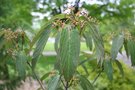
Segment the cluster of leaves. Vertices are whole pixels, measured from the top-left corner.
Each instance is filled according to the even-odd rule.
[[[84,90],[94,89],[90,82],[85,76],[81,75],[77,69],[77,68],[81,63],[79,55],[80,55],[80,46],[81,38],[83,38],[85,39],[87,44],[91,51],[92,49],[95,54],[93,55],[96,56],[97,60],[98,63],[102,66],[103,61],[105,52],[104,51],[104,47],[103,42],[98,29],[96,23],[91,20],[94,20],[85,15],[71,14],[67,15],[68,14],[59,14],[61,15],[57,15],[44,25],[43,26],[39,32],[34,38],[31,44],[31,48],[37,41],[36,47],[33,54],[32,65],[33,69],[35,68],[37,60],[42,52],[49,37],[49,35],[54,34],[52,35],[56,36],[54,47],[55,47],[55,51],[57,52],[57,56],[56,63],[54,66],[54,70],[58,71],[59,72],[55,74],[49,82],[48,86],[48,90],[56,90],[56,88],[60,88],[62,83],[65,89],[67,89],[73,85],[71,84],[77,80],[73,78],[77,78],[78,84],[80,84]],[[56,22],[61,22],[59,23],[57,23],[58,25],[56,25],[55,21]],[[43,81],[43,77],[46,77],[46,73],[42,78]],[[62,24],[60,26],[59,24],[61,23]],[[60,82],[61,80],[61,84]]]
[[[128,30],[122,30],[124,31],[120,31],[119,33],[113,35],[112,38],[112,44],[110,45],[109,46],[106,50],[106,58],[105,62],[106,64],[104,66],[105,71],[109,79],[112,80],[113,78],[113,69],[112,64],[115,63],[118,67],[122,76],[124,75],[124,71],[121,64],[117,58],[118,53],[122,54],[123,50],[124,51],[126,52],[126,56],[130,59],[131,59],[131,63],[133,67],[135,64],[134,50],[135,48],[135,39],[133,35],[132,36]],[[105,42],[104,44],[107,46],[108,46]],[[110,43],[110,40],[109,41]]]
[[[28,42],[26,42],[28,39],[23,31],[19,30],[13,31],[10,29],[1,29],[0,34],[0,57],[1,55],[0,62],[1,62],[0,65],[0,79],[4,83],[0,84],[1,89],[7,88],[8,90],[12,89],[11,90],[15,88],[15,85],[12,84],[17,84],[17,82],[19,82],[22,77],[24,80],[26,73],[26,67],[27,57],[25,49],[29,47],[27,47]]]

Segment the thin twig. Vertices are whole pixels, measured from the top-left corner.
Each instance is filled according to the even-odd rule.
[[[63,76],[60,76],[60,79],[64,87],[66,88],[66,86],[63,81],[61,77]]]
[[[71,86],[74,80],[72,79],[69,85],[69,88]]]
[[[95,78],[93,82],[91,83],[94,84],[101,74],[103,70],[104,69],[102,69]]]
[[[38,77],[37,76],[35,72],[32,68],[32,67],[28,61],[27,63],[32,70],[32,72],[34,76],[38,82],[40,86],[42,89],[42,90],[46,90],[45,89],[42,83]]]
[[[68,90],[69,86],[69,82],[67,80],[65,90]]]

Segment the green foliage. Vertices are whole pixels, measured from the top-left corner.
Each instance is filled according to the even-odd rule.
[[[83,14],[78,11],[79,5],[80,0],[76,0],[74,7],[75,8],[71,8],[71,14],[61,14],[63,8],[67,7],[67,0],[43,0],[42,4],[48,7],[42,8],[37,7],[37,11],[46,12],[50,11],[51,15],[56,15],[52,19],[43,21],[43,25],[39,31],[33,39],[31,43],[27,42],[28,39],[24,32],[19,32],[13,31],[15,32],[9,30],[5,31],[1,30],[0,33],[0,57],[1,55],[0,62],[1,60],[0,67],[0,80],[10,80],[9,66],[11,66],[14,72],[18,71],[18,74],[14,73],[13,77],[14,76],[24,79],[26,75],[26,71],[27,63],[32,68],[33,74],[37,74],[34,69],[36,65],[38,60],[40,60],[39,56],[41,55],[48,40],[49,36],[55,36],[55,42],[54,47],[57,55],[51,59],[55,58],[55,62],[50,60],[54,65],[54,72],[58,69],[58,73],[52,73],[55,75],[49,79],[48,86],[48,90],[64,89],[73,88],[76,84],[80,84],[83,90],[93,90],[93,85],[100,75],[105,71],[105,77],[107,76],[111,81],[112,83],[116,83],[112,80],[116,79],[115,75],[113,75],[115,72],[114,62],[118,68],[121,75],[124,76],[124,70],[120,62],[116,59],[117,55],[125,49],[127,56],[131,58],[131,62],[133,67],[135,64],[135,42],[134,37],[135,35],[133,21],[134,0],[126,1],[128,0],[122,0],[118,1],[114,0],[114,2],[106,0],[97,0],[104,2],[101,4],[95,4],[93,5],[83,4],[83,8],[87,9],[89,14]],[[31,1],[33,0],[0,0],[0,27],[5,27],[5,28],[9,27],[13,28],[22,27],[31,27],[32,21],[31,11],[35,11],[35,7],[31,6],[42,2],[39,0]],[[93,54],[84,53],[86,52],[81,53],[80,48],[81,38],[85,41],[87,46]],[[97,23],[96,23],[94,18],[88,17],[89,16],[95,17],[102,21],[100,24],[103,27],[99,28],[104,32],[99,32]],[[41,81],[47,80],[52,72],[48,72],[41,77]],[[90,82],[91,78],[88,77],[95,71],[96,73],[92,85]],[[31,62],[28,59],[28,52],[33,51],[34,47],[34,54],[29,59],[33,58]],[[108,41],[101,38],[107,35]],[[110,86],[109,89],[114,89],[112,84],[109,83]],[[77,69],[81,67],[86,72],[83,72],[79,69]],[[27,45],[28,43],[30,46],[29,51]],[[110,41],[112,41],[112,45],[109,45]],[[89,68],[94,71],[90,72]],[[109,37],[108,33],[112,33]],[[54,2],[56,5],[52,6]],[[127,34],[126,31],[130,31]],[[92,67],[90,68],[87,64]],[[95,61],[94,63],[90,61]],[[121,84],[121,82],[118,83]]]
[[[131,60],[133,67],[135,64],[135,50],[134,52],[135,46],[135,42],[132,40],[128,40],[128,47],[129,53],[131,56]]]
[[[48,90],[55,90],[59,87],[58,86],[60,80],[60,76],[59,75],[55,75],[57,76],[54,76],[49,80],[48,85]]]
[[[79,58],[80,52],[80,40],[81,38],[85,39],[86,43],[86,44],[88,47],[94,54],[90,55],[92,56],[86,55],[89,57],[87,61],[87,59],[83,60],[89,63],[90,59],[96,60],[98,63],[99,68],[101,69],[99,75],[104,71],[109,79],[112,81],[113,79],[113,62],[115,62],[121,74],[124,75],[123,69],[119,61],[116,61],[117,54],[122,51],[122,48],[127,38],[124,31],[119,31],[120,34],[117,34],[117,37],[114,37],[112,41],[112,45],[111,45],[108,47],[112,49],[109,51],[105,50],[104,45],[101,34],[98,29],[98,27],[95,21],[95,19],[92,19],[84,15],[85,16],[79,16],[72,13],[68,15],[66,14],[62,14],[55,16],[50,21],[46,22],[39,32],[34,38],[32,42],[31,47],[32,48],[35,43],[36,42],[42,38],[42,40],[46,40],[45,36],[49,37],[48,34],[45,34],[43,38],[41,34],[45,31],[44,28],[49,27],[51,32],[55,36],[55,45],[54,43],[55,50],[57,54],[56,58],[56,62],[54,70],[58,70],[63,82],[65,82],[63,84],[64,88],[68,88],[72,86],[72,82],[76,82],[74,79],[74,78],[77,74],[78,76],[79,70],[76,69],[80,66],[78,65],[82,66],[88,76],[89,74],[89,72],[87,68],[84,63],[80,63],[79,65],[79,61],[80,57]],[[41,41],[42,42],[37,42],[39,43],[35,46],[40,48],[42,51],[45,45],[42,44],[47,42]],[[36,51],[36,48],[34,52],[38,54],[38,56],[43,52],[41,51],[40,53]],[[88,88],[89,84],[88,86],[83,85],[82,88],[84,89]],[[43,45],[43,47],[38,46],[38,44]],[[133,55],[130,51],[131,58]],[[45,74],[42,78],[43,81],[43,77],[47,77]],[[64,22],[61,20],[65,19],[66,21]],[[87,82],[86,81],[90,83],[89,81],[85,80],[83,81]],[[129,51],[129,47],[127,47],[128,52]],[[94,81],[95,83],[96,79],[96,77]],[[34,59],[31,61],[34,62]],[[36,64],[36,63],[37,62],[33,63]],[[82,26],[79,25],[81,24]],[[37,55],[32,55],[35,56]]]
[[[105,60],[104,63],[104,70],[110,80],[113,80],[113,69],[112,65],[111,60]]]
[[[98,62],[103,61],[104,55],[104,47],[102,41],[102,37],[101,37],[99,32],[94,22],[90,19],[85,16],[79,16],[75,15],[75,18],[71,20],[71,19],[73,16],[72,14],[68,15],[64,14],[59,14],[61,15],[58,15],[53,18],[44,25],[39,32],[34,38],[32,42],[31,47],[38,41],[38,45],[37,43],[33,56],[33,57],[37,57],[35,56],[38,55],[40,55],[44,47],[46,42],[47,39],[49,34],[44,34],[42,33],[45,31],[44,28],[49,27],[53,34],[56,35],[55,43],[54,46],[57,53],[57,58],[55,66],[55,70],[56,68],[58,70],[61,77],[64,78],[64,88],[70,88],[68,87],[72,86],[72,82],[76,82],[73,79],[76,74],[77,76],[77,67],[79,63],[80,47],[80,37],[83,37],[87,40],[85,41],[89,42],[88,39],[86,39],[86,36],[82,36],[87,33],[87,38],[89,36],[91,36],[91,40],[95,41],[94,42],[95,47],[92,47],[96,49],[96,55],[98,59]],[[86,27],[85,25],[81,27],[80,26],[79,24],[84,22],[81,21],[86,21]],[[67,22],[61,22],[61,19],[67,19]],[[33,64],[36,65],[35,59],[32,59]],[[78,23],[75,23],[73,22],[77,20]],[[37,50],[40,50],[41,52],[37,52]],[[41,41],[40,39],[45,40],[45,41]],[[55,30],[57,31],[52,31],[52,29]],[[43,35],[44,36],[40,35],[41,34],[43,34]],[[84,66],[83,66],[84,68],[86,67]],[[44,75],[42,78],[43,79]],[[86,32],[90,32],[88,33]],[[89,82],[88,80],[87,82]],[[40,46],[41,45],[43,46]],[[38,49],[37,48],[38,46]],[[35,54],[36,52],[36,55]],[[37,62],[37,59],[36,60]],[[102,63],[101,64],[102,66]]]
[[[92,43],[93,45],[92,40],[92,38],[89,34],[89,32],[85,32],[87,33],[84,33],[84,39],[85,37],[87,47],[88,47],[91,51],[93,47]]]
[[[117,66],[118,67],[120,72],[123,77],[124,75],[124,71],[121,63],[117,60],[115,60],[115,62]]]
[[[27,61],[27,57],[23,52],[19,52],[16,57],[16,68],[18,72],[19,76],[25,78],[26,74],[26,69]]]
[[[2,90],[8,88],[8,90],[14,90],[14,87],[15,89],[16,85],[18,85],[20,80],[23,79],[25,79],[26,73],[26,66],[27,58],[26,51],[25,51],[28,47],[27,48],[28,42],[25,41],[27,41],[27,37],[24,32],[20,30],[21,31],[15,30],[17,31],[12,31],[9,29],[1,29],[0,32],[1,35],[0,36],[1,41],[0,44],[1,45],[0,48],[0,57],[1,55],[0,62],[1,62],[0,65],[0,80],[6,80],[9,82],[3,82],[0,86],[4,86],[2,88]],[[14,73],[9,73],[12,71]],[[17,72],[18,74],[15,73]]]
[[[70,81],[74,74],[77,66],[78,64],[79,55],[80,49],[80,40],[78,31],[76,29],[70,30],[69,28],[71,27],[67,27],[67,28],[62,30],[60,41],[60,53],[58,53],[60,57],[58,58],[60,59],[59,62],[61,62],[60,65],[60,72],[63,76],[64,74],[64,77],[66,81]]]
[[[93,28],[90,24],[90,21],[89,24],[91,31],[90,31],[95,45],[96,53],[97,59],[99,63],[101,60],[101,65],[103,61],[104,60],[104,56],[105,52],[104,51],[104,47],[103,43],[102,38],[96,25],[93,25]]]
[[[120,72],[115,68],[115,66],[114,65],[115,70],[114,68],[114,75],[113,79],[111,83],[108,81],[104,75],[103,73],[102,76],[103,78],[99,78],[99,80],[97,80],[97,85],[96,85],[98,89],[102,89],[101,90],[105,89],[109,90],[110,89],[119,89],[128,90],[126,89],[133,90],[134,88],[134,84],[135,86],[134,81],[134,77],[132,75],[134,74],[134,70],[129,67],[128,67],[123,64],[122,64],[124,71],[124,77],[120,77],[122,76],[118,73]],[[103,83],[99,83],[99,81],[101,82]],[[102,79],[104,78],[104,80]]]
[[[94,68],[96,68],[96,60],[93,59],[89,60],[84,63],[83,63],[86,67],[89,74],[88,76],[80,65],[78,68],[78,70],[83,76],[84,77],[88,79],[94,87],[95,90],[100,90],[98,89],[102,90],[106,89],[107,90],[112,89],[116,89],[120,90],[118,89],[128,90],[126,89],[130,90],[134,90],[135,80],[134,73],[135,75],[134,69],[132,67],[128,66],[122,61],[118,61],[122,66],[122,68],[124,72],[124,76],[122,76],[121,72],[120,74],[120,70],[119,70],[115,60],[112,61],[113,71],[113,79],[110,83],[110,81],[107,76],[105,72],[102,72],[100,76],[98,78],[94,84],[93,85],[93,80],[94,80],[96,75],[100,72],[97,71],[99,70]],[[53,66],[56,60],[56,56],[42,56],[39,60],[38,64],[37,62],[37,66],[36,69],[38,74],[39,72],[40,76],[44,75],[43,73],[47,74],[48,72],[48,71],[49,71],[53,70]],[[76,90],[80,90],[81,88],[81,84],[79,83],[78,85],[74,85],[70,88],[68,89],[71,90],[69,89]],[[52,78],[48,76],[50,75],[50,74],[42,81],[45,81],[47,85],[48,84],[47,82]],[[82,55],[80,58],[81,60],[79,61],[86,61],[82,59]],[[51,73],[50,71],[49,74],[50,73]]]
[[[117,56],[117,55],[121,48],[123,44],[124,40],[124,36],[123,35],[119,35],[115,37],[114,37],[112,42],[111,55],[113,60],[115,60]]]
[[[87,78],[83,76],[79,76],[80,80],[80,84],[83,89],[84,90],[94,90],[94,88]]]
[[[26,27],[30,29],[32,24],[32,21],[31,23],[32,19],[31,10],[34,9],[33,4],[34,6],[34,1],[32,0],[22,0],[24,1],[20,0],[11,0],[13,1],[9,0],[0,0],[0,13],[1,11],[0,16],[0,28],[14,28],[14,29],[19,27],[26,28]]]
[[[32,65],[33,69],[34,69],[38,58],[41,53],[44,49],[44,45],[45,46],[47,41],[49,37],[49,34],[52,32],[48,29],[50,28],[46,28],[42,34],[39,36],[41,36],[37,43],[36,48],[33,54]]]

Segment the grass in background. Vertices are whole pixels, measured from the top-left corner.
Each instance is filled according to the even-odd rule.
[[[41,56],[37,63],[36,70],[38,74],[41,74],[38,76],[42,77],[41,76],[50,71],[53,70],[54,64],[56,60],[55,61],[56,57],[57,56]]]
[[[44,51],[55,51],[54,48],[54,43],[52,42],[47,42],[46,46],[45,47]],[[89,50],[87,47],[85,42],[81,42],[81,50],[85,51]]]

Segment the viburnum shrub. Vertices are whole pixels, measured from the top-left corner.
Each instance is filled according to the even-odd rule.
[[[78,71],[77,68],[80,65],[85,61],[83,61],[80,60],[80,47],[81,39],[84,38],[89,49],[93,52],[97,59],[98,64],[99,64],[101,67],[104,59],[104,54],[105,56],[103,41],[98,29],[97,20],[93,18],[88,16],[87,14],[79,12],[77,14],[73,14],[72,12],[69,14],[63,14],[57,15],[47,22],[46,23],[46,24],[42,26],[40,31],[38,33],[34,38],[31,44],[31,48],[36,42],[36,47],[33,54],[32,61],[32,68],[34,69],[36,65],[36,63],[45,46],[50,35],[54,34],[53,35],[55,38],[55,42],[54,44],[55,50],[57,54],[56,59],[56,63],[54,64],[54,68],[53,75],[49,81],[48,84],[48,90],[55,90],[58,88],[62,88],[64,87],[65,90],[68,90],[73,84],[74,83],[80,84],[83,89],[86,90],[93,89],[93,87],[89,80]],[[44,81],[46,74],[40,79]]]
[[[78,89],[82,88],[84,90],[93,90],[94,86],[93,85],[98,78],[101,74],[103,72],[105,72],[109,80],[113,80],[113,72],[114,72],[113,68],[114,64],[116,64],[122,76],[124,76],[124,72],[121,63],[119,62],[117,57],[118,53],[122,53],[124,49],[126,51],[126,55],[131,59],[131,63],[133,67],[135,64],[135,37],[131,33],[129,30],[123,30],[116,32],[118,33],[113,33],[109,36],[107,35],[103,37],[99,31],[98,26],[98,22],[96,19],[89,16],[87,14],[80,11],[78,13],[74,13],[71,9],[71,13],[67,14],[60,14],[55,16],[44,24],[39,31],[34,37],[31,43],[29,40],[24,31],[19,30],[13,31],[14,30],[5,29],[0,31],[0,57],[1,55],[0,62],[1,60],[0,67],[0,79],[3,80],[10,80],[10,76],[11,72],[9,74],[9,69],[13,68],[12,75],[14,75],[14,77],[18,77],[24,79],[25,79],[27,66],[29,66],[40,85],[43,90],[47,89],[48,90],[59,90]],[[49,37],[50,36],[51,36],[55,37],[55,41],[54,45],[56,53],[56,57],[54,65],[54,70],[45,74],[39,79],[38,78],[35,71],[35,68],[38,60],[43,51]],[[95,79],[90,81],[89,76],[88,65],[91,65],[93,70],[97,72],[97,75],[93,78]],[[83,41],[85,41],[87,46],[92,53],[91,54],[84,52],[80,49],[82,40]],[[46,86],[43,85],[43,82],[47,80],[46,79],[48,76],[49,80]],[[82,67],[86,73],[86,75],[83,74],[79,68],[80,68],[81,65]],[[7,82],[4,83],[0,89],[5,89],[5,83],[7,86]],[[32,56],[30,56],[29,52],[33,51],[34,47],[34,51]],[[95,61],[98,63],[94,63],[90,61]],[[9,86],[7,89],[11,89]]]
[[[32,66],[33,72],[36,65],[37,61],[39,57],[43,51],[48,39],[50,35],[55,37],[55,41],[54,45],[56,53],[57,53],[56,58],[56,62],[54,65],[54,70],[51,72],[46,73],[46,74],[41,77],[41,81],[45,81],[47,76],[51,76],[49,81],[48,82],[47,86],[47,90],[67,90],[73,88],[74,88],[77,84],[78,88],[82,88],[84,90],[92,90],[94,89],[93,85],[94,83],[101,74],[104,71],[109,79],[109,80],[113,80],[113,64],[116,64],[122,76],[124,75],[124,72],[121,64],[117,59],[117,54],[122,52],[123,48],[124,48],[128,57],[130,56],[131,58],[132,65],[134,65],[135,63],[135,51],[134,53],[135,45],[134,39],[133,37],[128,30],[119,31],[118,33],[112,35],[107,37],[110,40],[103,40],[101,35],[98,29],[98,21],[95,19],[80,11],[76,14],[71,10],[72,11],[68,14],[60,14],[55,16],[43,25],[40,30],[37,34],[33,39],[30,45],[31,49],[33,47],[36,42],[36,46],[32,57]],[[83,63],[90,62],[90,60],[95,60],[97,61],[97,65],[93,65],[99,70],[97,70],[98,72],[94,79],[92,83],[87,79],[87,75],[83,75],[77,67],[82,66],[86,72],[87,73],[88,73],[87,68]],[[82,40],[85,40],[87,46],[92,53],[92,54],[85,53],[81,53],[80,51],[81,44],[80,44]],[[85,58],[83,61],[81,58],[81,54],[84,54]],[[43,90],[44,88],[41,82],[41,86]],[[110,44],[110,41],[112,41],[112,44]],[[108,46],[106,47],[103,46]]]

